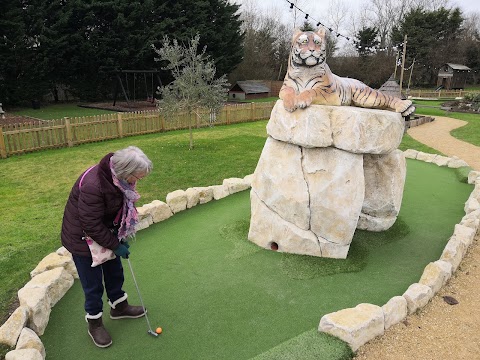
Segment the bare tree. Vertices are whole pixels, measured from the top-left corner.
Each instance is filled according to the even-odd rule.
[[[286,24],[277,20],[281,17],[281,11],[274,7],[263,12],[259,9],[257,4],[250,0],[243,1],[241,9],[241,18],[243,22],[243,30],[245,34],[244,47],[244,59],[235,70],[230,74],[229,79],[232,83],[239,80],[255,79],[266,80],[276,80],[283,77],[285,73],[288,56],[293,30]]]

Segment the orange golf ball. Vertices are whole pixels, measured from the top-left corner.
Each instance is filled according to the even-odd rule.
[[[159,327],[156,329],[156,332],[157,334],[161,334],[163,330],[161,329],[163,328]]]

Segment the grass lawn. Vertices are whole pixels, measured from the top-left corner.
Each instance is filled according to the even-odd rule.
[[[59,234],[63,209],[71,187],[81,172],[99,160],[106,153],[131,145],[141,147],[154,163],[154,173],[138,184],[142,196],[138,205],[158,199],[164,201],[167,193],[174,190],[197,186],[220,184],[225,177],[242,177],[253,172],[264,144],[266,136],[266,120],[258,122],[194,130],[195,150],[188,150],[188,131],[179,131],[132,137],[62,149],[48,150],[0,160],[0,200],[2,224],[0,235],[0,269],[2,276],[0,287],[0,323],[6,320],[11,303],[16,297],[16,291],[29,280],[29,273],[43,257],[60,246]],[[449,116],[469,121],[469,125],[456,131],[470,127],[472,132],[466,131],[472,142],[480,146],[478,126],[479,116],[449,112]],[[100,112],[97,110],[65,106],[63,112],[57,110],[50,112],[48,108],[40,109],[51,114],[51,118],[60,118],[66,116],[84,116],[86,111]],[[435,152],[405,135],[400,149],[414,148],[421,151]],[[443,111],[432,108],[443,115]],[[4,351],[0,347],[0,358]]]
[[[23,115],[33,117],[44,120],[49,120],[60,119],[64,117],[77,117],[97,115],[106,114],[111,114],[112,111],[96,109],[84,108],[80,107],[75,103],[66,103],[64,104],[58,104],[45,106],[38,109],[26,108],[18,109],[8,112],[14,115]]]

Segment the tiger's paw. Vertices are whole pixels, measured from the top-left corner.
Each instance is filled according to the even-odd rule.
[[[283,100],[284,107],[288,112],[292,112],[296,110],[297,108],[297,106],[295,102],[295,98],[293,97],[289,97],[284,99]]]
[[[415,111],[415,107],[410,100],[402,100],[397,103],[395,107],[395,111],[400,113],[405,117],[411,114]]]
[[[414,105],[410,105],[406,110],[402,112],[402,116],[405,117],[413,113],[415,110],[416,109]]]
[[[297,96],[296,101],[297,107],[303,109],[311,105],[313,98],[309,93],[305,92],[304,92]]]

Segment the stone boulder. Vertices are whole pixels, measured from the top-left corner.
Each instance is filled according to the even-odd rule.
[[[25,349],[13,350],[9,352],[5,355],[5,360],[44,360],[44,358],[40,352],[36,349],[30,348],[32,349]]]
[[[204,204],[213,200],[214,198],[214,193],[212,188],[210,187],[198,187],[194,188],[198,191],[199,197],[199,204]]]
[[[63,256],[56,253],[51,253],[43,258],[40,262],[35,268],[35,269],[30,272],[30,275],[32,278],[39,274],[52,269],[61,267],[66,269],[70,274],[76,278],[78,278],[78,274],[74,263],[71,256]]]
[[[365,196],[357,228],[370,231],[383,231],[389,229],[395,222],[400,210],[406,176],[406,163],[404,153],[398,149],[388,154],[384,155],[377,155],[365,154],[363,164],[365,180]]]
[[[245,179],[241,178],[228,178],[223,180],[223,185],[227,187],[228,189],[229,194],[233,194],[247,189],[250,188],[250,185]]]
[[[448,280],[451,276],[451,272],[452,268],[451,264],[444,261],[438,260],[438,261],[430,263],[426,266],[419,282],[420,284],[428,286],[431,288],[433,293],[436,294],[441,288]]]
[[[10,347],[14,347],[17,342],[22,330],[27,323],[29,312],[27,307],[19,306],[10,316],[7,320],[0,328],[0,343],[6,345]]]
[[[177,190],[167,194],[166,201],[171,210],[174,214],[184,210],[187,208],[187,204],[188,200],[186,192],[183,190]]]
[[[18,291],[18,296],[21,306],[27,307],[29,311],[29,319],[28,324],[31,329],[35,331],[38,335],[42,335],[48,323],[51,309],[64,295],[73,284],[73,277],[63,268],[57,268],[43,272],[31,279],[23,288]]]
[[[404,121],[400,114],[393,112],[352,107],[315,105],[289,113],[284,109],[282,101],[278,101],[272,111],[267,127],[268,136],[251,181],[252,212],[250,225],[249,240],[264,248],[287,252],[345,259],[356,228],[374,231],[382,231],[391,227],[396,220],[400,209],[406,173],[406,164],[403,152],[396,150],[403,136]]]
[[[37,334],[32,330],[28,328],[24,328],[22,330],[16,346],[16,350],[27,349],[34,349],[38,350],[41,354],[44,359],[46,356],[45,349],[43,344]]]
[[[385,330],[389,329],[392,326],[404,320],[407,316],[407,303],[406,299],[402,296],[395,296],[389,300],[386,304],[382,306],[382,310],[384,315],[384,326]]]
[[[230,195],[229,191],[227,186],[222,184],[223,185],[214,185],[210,186],[213,192],[213,197],[215,200],[219,200],[226,197]]]
[[[419,309],[425,306],[430,300],[434,294],[432,290],[429,286],[417,283],[411,284],[403,295],[407,302],[408,315],[412,314]]]
[[[361,346],[376,337],[384,334],[384,315],[381,307],[370,304],[360,304],[353,308],[349,308],[325,315],[321,318],[318,331],[328,333],[339,338],[344,341],[355,351]]]

